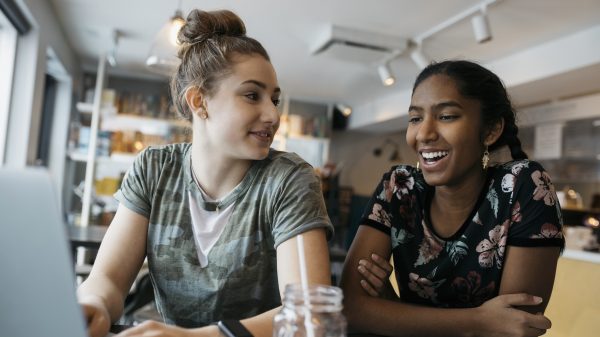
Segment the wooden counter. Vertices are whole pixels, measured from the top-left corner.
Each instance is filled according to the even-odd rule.
[[[545,336],[554,337],[598,337],[600,329],[600,254],[581,251],[565,250],[563,254],[559,259],[553,293],[546,314],[553,321],[553,326]]]

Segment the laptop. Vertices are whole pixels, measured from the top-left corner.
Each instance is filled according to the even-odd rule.
[[[58,195],[48,172],[41,169],[28,168],[17,170],[0,168],[0,335],[14,337],[51,336],[74,337],[87,337],[86,327],[81,309],[77,302],[74,270],[67,238],[67,229],[58,210]]]

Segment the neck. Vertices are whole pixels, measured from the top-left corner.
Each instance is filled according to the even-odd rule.
[[[205,193],[210,197],[217,200],[231,192],[243,179],[249,169],[251,164],[251,160],[244,160],[228,158],[224,156],[216,149],[209,149],[207,145],[194,141],[192,144],[192,153],[191,158],[192,169],[198,182]]]
[[[432,202],[432,206],[449,214],[462,214],[471,212],[475,203],[477,202],[481,191],[486,181],[486,176],[485,172],[478,171],[480,172],[473,174],[467,174],[465,179],[459,184],[451,186],[440,186],[436,187],[434,196]]]

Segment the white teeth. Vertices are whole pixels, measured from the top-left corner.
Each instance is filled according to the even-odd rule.
[[[446,156],[450,152],[446,151],[438,151],[436,152],[422,152],[421,154],[423,157],[424,158],[429,160],[434,159],[438,159]]]

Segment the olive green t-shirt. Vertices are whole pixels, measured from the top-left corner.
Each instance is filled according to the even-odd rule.
[[[235,208],[224,230],[208,255],[208,266],[200,268],[193,233],[189,205],[190,193],[197,200],[201,200],[200,191],[191,174],[191,144],[174,144],[145,149],[136,159],[115,196],[124,206],[148,218],[149,222],[146,252],[158,309],[166,323],[187,327],[201,327],[222,319],[242,319],[256,315],[280,305],[276,258],[276,246],[299,234],[315,228],[325,228],[329,238],[334,230],[326,213],[319,180],[311,166],[295,154],[271,150],[267,158],[254,162],[242,181],[231,193],[235,198]]]

